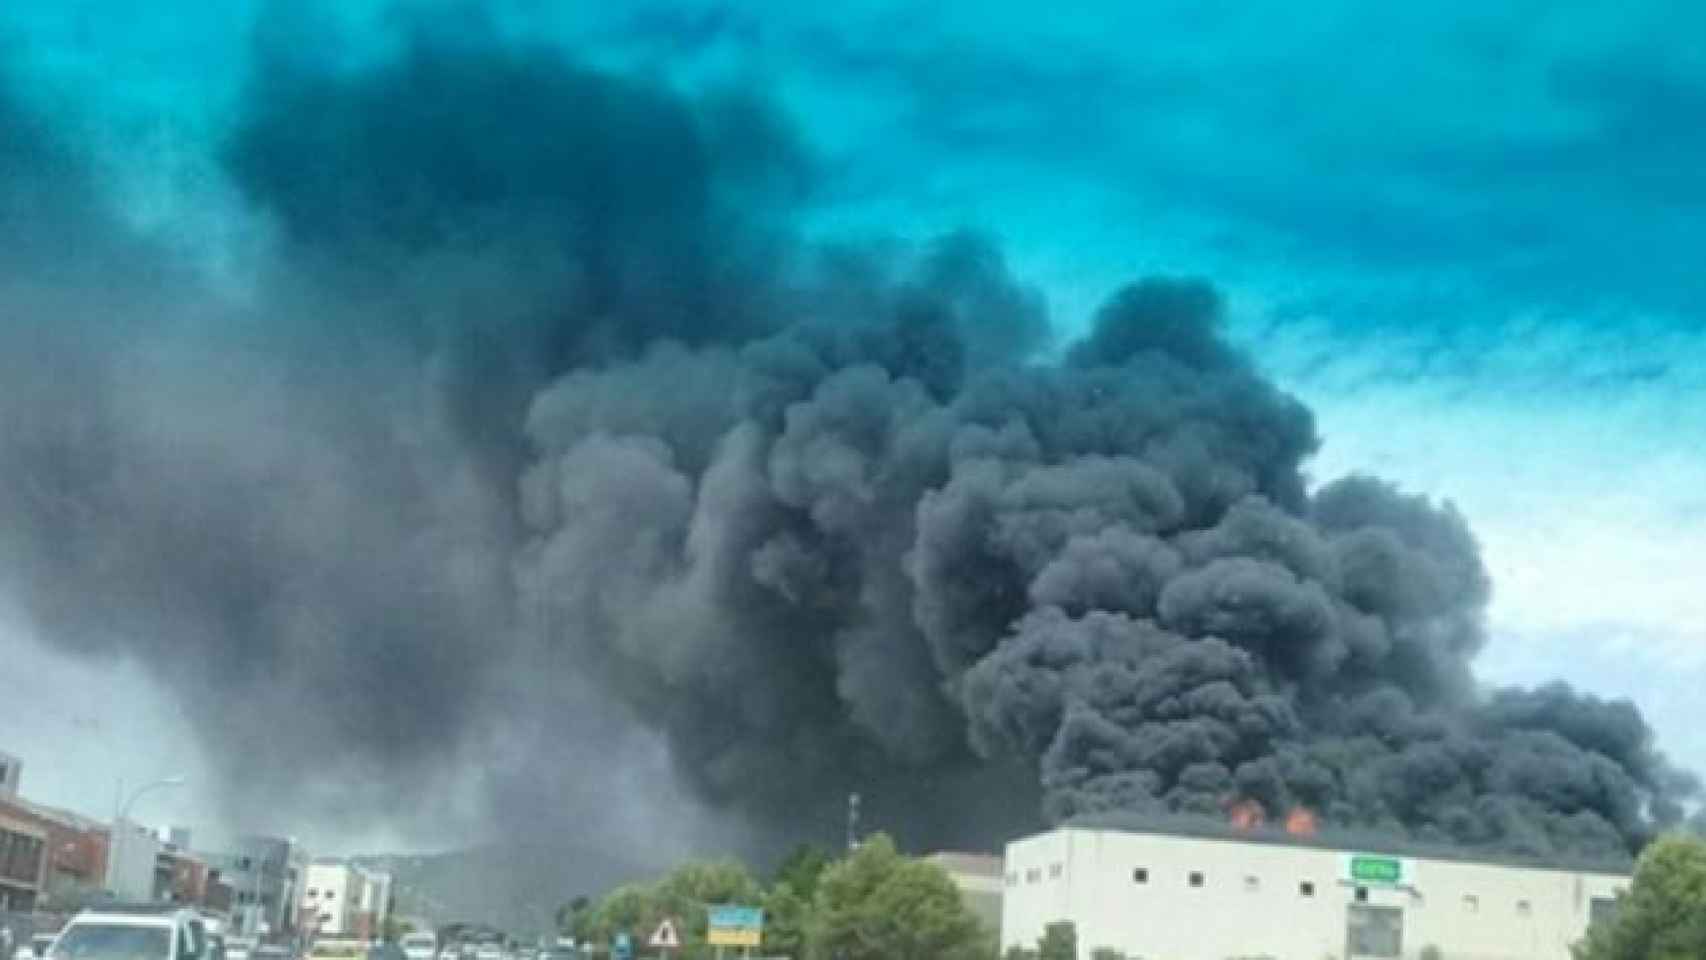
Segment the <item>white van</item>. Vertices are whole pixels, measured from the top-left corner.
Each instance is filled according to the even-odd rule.
[[[179,907],[149,905],[132,908],[113,906],[84,911],[75,916],[52,943],[49,960],[211,960],[212,947],[205,922],[195,911]]]

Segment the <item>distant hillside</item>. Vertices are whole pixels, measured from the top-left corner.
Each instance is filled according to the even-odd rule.
[[[594,897],[618,884],[658,873],[659,869],[628,860],[619,855],[572,843],[536,843],[484,847],[431,855],[375,855],[352,858],[361,865],[390,871],[395,876],[396,908],[400,914],[430,917],[439,924],[455,921],[484,922],[515,934],[550,931],[556,908],[579,894]]]

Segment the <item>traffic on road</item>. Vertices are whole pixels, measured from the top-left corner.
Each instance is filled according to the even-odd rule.
[[[410,932],[397,939],[315,938],[287,943],[261,942],[249,937],[223,938],[219,919],[176,904],[109,904],[77,913],[57,932],[35,934],[14,948],[8,960],[570,960],[580,955],[571,942],[525,943],[506,937],[441,942],[435,933]]]

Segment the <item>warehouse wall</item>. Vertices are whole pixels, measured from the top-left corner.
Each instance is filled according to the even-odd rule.
[[[1102,945],[1154,960],[1226,960],[1231,957],[1346,958],[1348,914],[1365,910],[1380,919],[1401,919],[1403,959],[1412,960],[1427,946],[1438,947],[1449,960],[1569,960],[1568,945],[1582,937],[1597,899],[1609,899],[1628,879],[1617,875],[1404,857],[1405,878],[1397,887],[1350,881],[1346,851],[1271,843],[1066,828],[1015,842],[1006,851],[1002,946],[1032,945],[1048,922],[1071,919],[1077,926],[1081,956]]]

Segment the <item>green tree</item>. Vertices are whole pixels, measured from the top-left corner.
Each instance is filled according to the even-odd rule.
[[[812,904],[796,892],[789,882],[779,882],[767,893],[763,901],[764,916],[763,941],[764,954],[800,958],[805,955],[807,931],[812,914]]]
[[[807,939],[807,955],[814,960],[982,960],[995,954],[994,941],[983,929],[976,916],[967,909],[956,886],[946,872],[933,864],[900,856],[890,838],[880,834],[866,840],[854,855],[823,870],[819,882]]]
[[[556,924],[559,934],[564,934],[579,939],[583,936],[591,920],[592,906],[590,899],[584,895],[579,895],[559,907],[555,916]]]
[[[628,884],[610,892],[592,908],[579,914],[586,919],[576,924],[574,937],[595,942],[608,942],[617,932],[626,932],[643,943],[664,919],[672,920],[683,943],[676,960],[696,960],[713,955],[705,943],[708,906],[718,904],[760,905],[764,900],[760,886],[743,865],[733,860],[684,863],[652,884]]]
[[[1091,953],[1092,960],[1127,960],[1126,955],[1123,951],[1106,946],[1094,948]]]
[[[664,909],[681,922],[703,932],[707,905],[724,904],[758,905],[762,895],[759,884],[740,862],[732,860],[704,862],[689,862],[675,868],[655,885],[655,893]]]
[[[1017,944],[1013,944],[1002,955],[1003,960],[1037,960],[1037,951],[1027,948]]]
[[[584,938],[596,942],[607,942],[618,932],[638,933],[641,927],[655,923],[660,911],[651,887],[639,884],[629,884],[617,888],[605,896],[592,911],[584,932]]]
[[[1592,925],[1585,940],[1573,949],[1578,960],[1696,960],[1706,956],[1706,841],[1675,834],[1652,842],[1640,857],[1630,890],[1618,898],[1613,919]]]
[[[801,844],[793,849],[777,868],[773,884],[779,887],[785,884],[791,888],[795,894],[807,902],[814,901],[819,878],[831,862],[830,855],[819,846],[812,844]]]
[[[1074,924],[1068,921],[1046,924],[1043,936],[1038,940],[1037,955],[1039,960],[1077,960],[1077,938]]]

